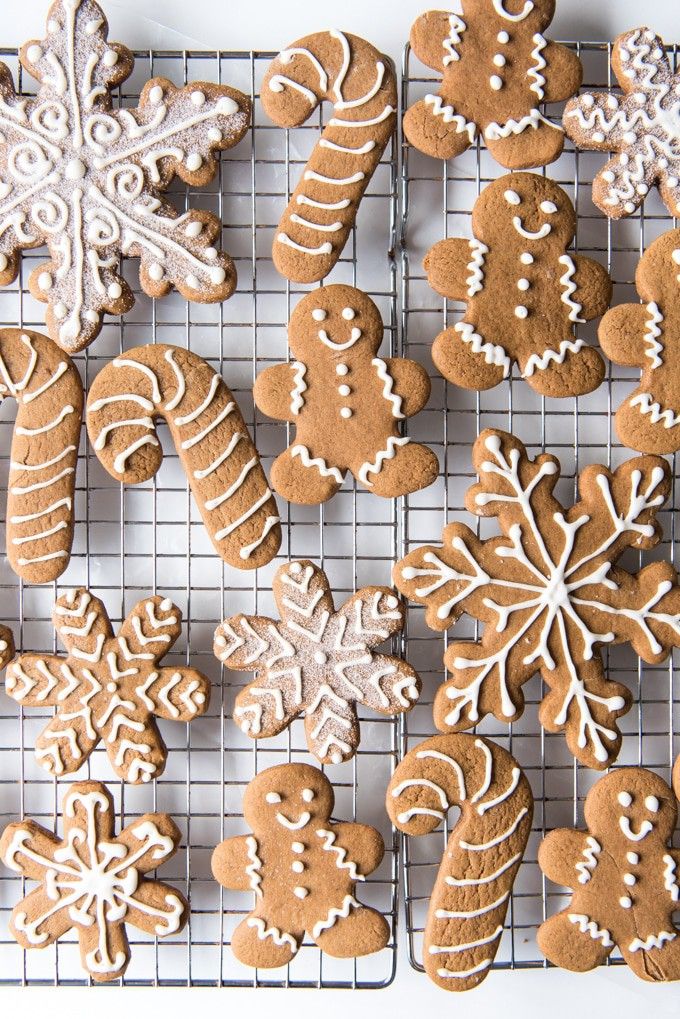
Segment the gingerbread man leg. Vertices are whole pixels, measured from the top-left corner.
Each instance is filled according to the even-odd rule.
[[[506,137],[491,137],[485,133],[486,145],[493,157],[503,166],[511,170],[522,170],[547,165],[555,161],[563,150],[564,136],[562,130],[541,119],[535,127],[529,127],[531,144],[527,145],[526,133],[517,134],[511,133]],[[505,125],[500,125],[499,135]],[[495,134],[493,126],[490,131]]]
[[[591,918],[583,915],[582,922],[575,922],[569,919],[566,911],[551,917],[540,926],[537,938],[540,949],[555,965],[573,972],[585,972],[605,963],[614,946],[605,929],[601,927]]]
[[[387,945],[390,936],[389,925],[383,916],[374,909],[357,904],[353,897],[348,895],[343,904],[343,910],[348,909],[346,916],[342,914],[335,918],[336,910],[331,910],[330,920],[334,921],[331,926],[323,930],[317,930],[326,920],[320,921],[312,934],[318,946],[329,955],[336,958],[352,958],[380,951]]]
[[[304,936],[302,931],[292,932],[286,929],[285,922],[278,925],[269,917],[265,920],[255,910],[238,925],[233,934],[231,942],[232,950],[237,959],[245,965],[255,968],[277,968],[288,964],[294,957]]]
[[[435,365],[441,374],[449,381],[463,388],[475,390],[484,390],[493,388],[509,376],[511,363],[504,349],[496,344],[486,341],[470,323],[463,321],[441,332],[435,339],[432,350],[432,357]]]
[[[523,377],[534,390],[542,395],[557,398],[586,394],[595,390],[599,387],[604,378],[606,369],[603,361],[596,349],[587,345],[580,345],[579,341],[564,340],[557,349],[548,348],[542,355],[532,354],[520,365]]]
[[[444,105],[440,95],[431,95],[417,102],[406,111],[403,121],[403,128],[406,138],[421,151],[434,158],[448,160],[461,154],[475,141],[476,131],[474,124],[468,123],[462,115],[456,113],[453,107]]]
[[[315,505],[326,501],[336,494],[343,482],[343,474],[338,468],[327,465],[322,459],[313,457],[306,447],[294,444],[277,457],[271,467],[271,482],[276,491],[286,500],[298,504]]]
[[[371,463],[353,464],[351,470],[355,477],[375,494],[387,498],[393,498],[423,489],[432,483],[438,474],[439,466],[437,457],[430,449],[418,443],[410,443],[406,437],[399,438],[389,437],[386,446],[375,454],[375,458]]]

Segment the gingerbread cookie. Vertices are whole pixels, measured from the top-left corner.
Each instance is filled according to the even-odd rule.
[[[285,965],[295,956],[306,932],[327,955],[344,959],[361,956],[382,950],[389,940],[390,928],[383,915],[355,899],[356,885],[379,866],[385,850],[379,831],[367,825],[345,822],[331,823],[334,801],[333,787],[319,769],[303,764],[287,764],[266,769],[248,784],[243,801],[244,816],[253,834],[226,839],[213,851],[212,868],[216,880],[227,889],[255,892],[255,907],[235,930],[230,944],[237,959],[251,967],[273,968]]]
[[[0,400],[11,395],[16,401],[18,409],[12,437],[8,483],[6,548],[10,567],[28,583],[45,583],[55,580],[68,566],[73,538],[74,518],[75,480],[83,410],[83,387],[76,367],[47,336],[25,330],[4,328],[0,332]]]
[[[218,372],[198,355],[182,348],[158,344],[136,347],[109,363],[96,377],[90,389],[87,408],[87,426],[91,442],[104,468],[118,481],[137,485],[156,475],[164,455],[155,431],[154,418],[164,417],[205,524],[217,553],[230,565],[242,569],[254,569],[270,561],[280,548],[281,534],[277,509],[254,445],[234,397]]]
[[[336,611],[326,573],[307,560],[285,564],[276,571],[272,590],[282,620],[240,615],[228,618],[216,629],[214,654],[228,669],[255,672],[255,679],[235,698],[234,721],[248,735],[254,738],[273,736],[286,729],[297,716],[304,716],[309,750],[324,764],[337,764],[354,756],[360,736],[355,704],[359,703],[380,714],[391,716],[409,710],[420,694],[420,679],[411,666],[398,658],[372,651],[404,628],[405,606],[387,587],[368,587],[357,591]]]
[[[271,472],[272,487],[291,503],[317,504],[331,498],[342,485],[347,471],[375,494],[392,499],[427,487],[435,480],[440,466],[434,452],[400,434],[399,422],[423,409],[430,395],[430,381],[423,367],[405,358],[381,358],[376,355],[384,332],[378,308],[364,292],[346,285],[329,285],[309,293],[297,304],[289,323],[289,344],[296,361],[267,368],[256,379],[254,396],[257,407],[269,416],[296,425],[295,442],[274,461]]]
[[[554,14],[556,0],[463,0],[462,16],[444,11],[431,11],[419,17],[411,28],[410,45],[417,58],[443,76],[438,93],[427,95],[406,111],[403,123],[405,137],[417,149],[436,158],[447,159],[459,155],[475,142],[478,130],[495,159],[510,170],[546,165],[559,157],[563,147],[563,131],[540,113],[539,104],[559,102],[577,93],[582,80],[582,66],[576,55],[565,47],[545,39],[541,33],[549,26]]]
[[[680,931],[672,921],[680,900],[678,877],[680,851],[669,846],[678,819],[675,798],[667,783],[651,771],[636,767],[619,769],[601,778],[587,795],[584,808],[587,830],[561,829],[550,832],[541,845],[538,856],[539,865],[549,879],[574,891],[569,906],[540,925],[537,944],[553,964],[581,973],[604,963],[616,946],[635,975],[647,981],[680,980]]]
[[[275,268],[290,281],[308,283],[324,280],[338,260],[356,220],[359,205],[395,128],[397,103],[396,79],[391,60],[360,37],[333,30],[307,35],[281,52],[268,69],[261,87],[261,101],[267,115],[282,128],[298,127],[308,120],[324,100],[333,103],[333,116],[328,122],[305,167],[303,174],[277,227],[272,251]]]
[[[533,800],[530,785],[512,755],[491,741],[465,734],[432,737],[408,752],[397,768],[387,789],[386,807],[393,824],[408,835],[419,836],[433,832],[445,818],[450,806],[459,806],[461,815],[451,832],[431,896],[423,948],[425,970],[432,981],[445,990],[466,991],[484,981],[497,952],[512,889],[531,831]]]
[[[13,633],[11,629],[4,625],[0,624],[0,670],[4,669],[14,657],[15,653],[15,646]]]
[[[599,353],[575,335],[576,325],[604,314],[611,297],[611,280],[603,267],[591,259],[566,252],[575,234],[576,218],[571,201],[563,190],[546,177],[524,173],[506,175],[487,186],[476,201],[472,213],[473,239],[455,238],[440,241],[429,250],[424,262],[430,286],[444,297],[467,304],[463,319],[436,336],[432,352],[433,360],[444,378],[467,389],[488,390],[510,376],[513,361],[518,364],[522,376],[538,394],[555,397],[574,396],[594,391],[604,379],[605,367]]]
[[[161,297],[175,286],[186,299],[210,303],[228,298],[237,284],[233,260],[213,246],[220,234],[219,218],[203,210],[191,210],[180,216],[163,195],[176,175],[194,188],[210,182],[216,171],[215,152],[235,145],[249,128],[250,102],[241,92],[227,86],[196,82],[179,89],[163,77],[150,80],[143,88],[138,108],[113,108],[112,91],[133,72],[133,54],[122,45],[108,42],[108,24],[95,0],[56,0],[48,10],[46,39],[26,43],[19,54],[24,70],[41,84],[35,98],[18,98],[9,69],[0,63],[0,284],[9,284],[18,276],[20,251],[47,244],[51,260],[33,269],[28,282],[34,298],[48,304],[46,317],[49,334],[60,347],[71,352],[82,349],[99,334],[104,313],[120,315],[134,304],[133,291],[120,273],[120,255],[140,258],[140,286],[150,297]]]
[[[161,667],[159,662],[177,640],[181,630],[181,612],[169,599],[153,596],[136,603],[115,637],[104,604],[82,587],[58,597],[53,612],[53,624],[68,654],[64,657],[51,654],[23,653],[11,662],[6,673],[6,693],[24,707],[54,708],[58,709],[35,741],[35,755],[39,764],[57,777],[81,769],[101,739],[117,776],[135,785],[161,775],[165,767],[167,751],[153,716],[179,722],[190,722],[208,709],[210,681],[197,670],[186,667]]]
[[[143,876],[171,858],[179,846],[180,832],[167,813],[145,814],[114,835],[115,814],[112,796],[102,783],[90,781],[71,784],[63,799],[63,839],[29,819],[8,825],[0,839],[0,857],[7,867],[39,884],[11,912],[10,931],[23,949],[45,948],[73,929],[78,937],[82,966],[97,983],[122,978],[130,960],[130,949],[125,927],[128,923],[152,936],[167,936],[182,930],[190,911],[184,896],[173,886]]]
[[[657,184],[662,198],[673,218],[680,212],[680,157],[677,100],[680,76],[672,71],[661,39],[648,29],[643,27],[623,33],[613,42],[612,67],[624,96],[609,92],[581,95],[568,103],[563,118],[565,131],[579,148],[617,153],[595,177],[593,184],[593,202],[608,218],[617,219],[633,214],[639,207],[652,186]]]
[[[434,706],[435,725],[443,732],[471,728],[489,713],[507,723],[523,713],[522,686],[539,670],[549,689],[538,716],[548,732],[564,731],[570,751],[585,765],[602,770],[615,760],[622,742],[616,719],[630,708],[631,696],[627,688],[605,677],[600,646],[628,642],[645,662],[661,663],[680,642],[680,592],[676,572],[668,562],[655,562],[632,574],[616,564],[627,549],[653,549],[663,536],[656,516],[670,493],[671,475],[667,461],[652,455],[630,459],[613,472],[600,465],[590,465],[579,474],[579,502],[565,510],[552,494],[561,470],[556,458],[545,453],[532,460],[520,440],[502,431],[485,430],[475,442],[472,459],[480,481],[467,492],[466,507],[479,517],[497,517],[503,536],[480,540],[465,524],[451,523],[444,530],[442,547],[424,546],[408,554],[394,568],[394,583],[407,597],[426,606],[426,622],[434,630],[447,630],[464,611],[484,625],[481,642],[450,642],[444,660],[452,676],[438,691]]]
[[[665,454],[680,451],[680,395],[678,370],[680,366],[680,316],[675,310],[680,292],[680,230],[671,230],[659,237],[644,253],[636,271],[636,285],[644,304],[626,304],[615,307],[607,313],[600,324],[598,335],[602,348],[609,358],[619,364],[643,369],[639,385],[619,407],[615,419],[617,432],[622,443],[641,452]]]

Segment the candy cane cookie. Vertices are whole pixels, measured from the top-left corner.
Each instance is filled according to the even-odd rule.
[[[266,113],[277,124],[286,128],[302,126],[325,99],[334,104],[333,115],[313,150],[301,178],[280,221],[273,244],[273,260],[278,271],[292,282],[307,283],[323,280],[337,262],[356,219],[360,201],[376,169],[395,126],[397,103],[396,79],[390,60],[360,37],[332,30],[305,36],[280,53],[267,70],[260,95]]]
[[[485,978],[497,952],[512,888],[528,841],[533,815],[533,799],[529,783],[511,754],[489,740],[469,734],[454,734],[430,738],[409,751],[397,768],[387,789],[386,807],[393,824],[407,834],[417,836],[431,833],[445,818],[450,806],[460,806],[460,818],[451,832],[432,893],[424,937],[424,965],[429,978],[444,990],[463,991],[479,985]]]
[[[113,360],[98,374],[88,395],[87,424],[90,440],[103,466],[114,478],[133,485],[149,480],[158,470],[164,456],[154,425],[155,418],[164,417],[215,549],[226,563],[241,569],[254,569],[270,561],[279,549],[281,533],[275,500],[270,490],[256,450],[235,399],[219,373],[202,358],[188,350],[161,344],[138,347]]]
[[[83,409],[83,389],[78,371],[70,359],[47,337],[27,330],[3,329],[0,333],[0,399],[10,396],[16,400],[18,409],[12,438],[7,503],[7,556],[12,569],[28,583],[45,583],[55,580],[68,566],[73,537],[75,477]]]

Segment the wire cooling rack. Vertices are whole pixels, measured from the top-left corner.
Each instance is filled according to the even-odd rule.
[[[415,420],[412,432],[432,445],[442,457],[443,473],[436,485],[410,498],[404,512],[404,548],[439,539],[445,521],[462,519],[484,537],[496,532],[496,521],[481,522],[464,510],[464,494],[475,478],[471,466],[471,446],[482,428],[499,427],[514,432],[534,454],[546,450],[556,453],[562,463],[562,478],[556,494],[568,504],[575,497],[577,473],[590,462],[616,466],[631,455],[615,438],[613,415],[639,373],[609,364],[606,381],[595,393],[575,399],[547,400],[534,393],[517,373],[497,388],[477,394],[450,386],[432,368],[433,394],[428,409]],[[534,940],[538,923],[566,905],[569,898],[542,877],[536,861],[538,845],[547,829],[583,824],[583,798],[599,775],[574,763],[563,736],[544,734],[537,721],[537,708],[544,691],[538,676],[523,688],[527,706],[521,719],[508,727],[488,717],[477,729],[510,749],[526,771],[536,799],[534,828],[516,883],[494,968],[527,968],[547,965]],[[401,181],[402,331],[404,354],[431,365],[430,344],[439,331],[459,318],[463,306],[441,300],[428,286],[421,260],[432,243],[446,236],[470,236],[470,216],[475,199],[486,184],[504,172],[481,144],[446,165],[403,145]],[[576,153],[569,142],[561,158],[546,169],[574,201],[579,223],[573,248],[606,264],[614,281],[613,303],[639,300],[633,285],[635,267],[642,252],[657,236],[675,225],[654,191],[647,199],[642,213],[618,223],[608,222],[591,202],[592,175],[605,163],[602,153]],[[636,705],[619,721],[625,734],[619,764],[643,764],[668,779],[673,759],[673,732],[678,730],[678,701],[672,663],[656,667],[641,664],[630,648],[613,648],[604,660],[612,677],[631,686]],[[406,751],[433,732],[431,707],[435,690],[445,677],[442,658],[447,639],[426,629],[422,608],[411,606],[404,650],[423,678],[421,701],[402,722],[402,751]],[[404,839],[404,882],[410,964],[422,971],[422,937],[429,897],[450,828],[445,827],[427,837]],[[584,63],[584,88],[611,88],[611,43],[568,42]],[[403,109],[437,87],[438,80],[405,49],[402,84]],[[660,518],[665,536],[663,544],[644,558],[673,559],[679,499],[677,491]],[[475,622],[462,618],[453,631],[454,638],[479,636]],[[580,327],[582,336],[596,343],[596,325]],[[631,552],[623,564],[635,570],[643,560]],[[561,106],[547,108],[547,115],[559,123]],[[677,51],[668,50],[675,65]]]
[[[354,762],[325,769],[336,790],[336,817],[379,826],[387,848],[382,866],[362,885],[362,899],[386,914],[393,932],[384,952],[359,960],[331,960],[312,944],[305,945],[286,970],[253,972],[236,961],[229,948],[231,933],[250,908],[252,895],[223,891],[211,877],[210,855],[220,839],[248,831],[240,811],[246,783],[263,768],[288,761],[309,761],[301,720],[279,737],[257,743],[242,735],[231,719],[235,693],[250,677],[221,671],[211,651],[214,627],[229,613],[272,613],[271,582],[278,563],[290,557],[310,557],[324,566],[339,600],[363,584],[389,584],[391,566],[399,551],[398,507],[347,485],[326,508],[280,506],[284,539],[279,559],[255,573],[231,570],[213,552],[164,424],[159,425],[166,459],[154,481],[137,487],[120,487],[103,471],[83,434],[77,478],[77,522],[72,561],[57,585],[38,587],[21,584],[4,561],[0,566],[0,618],[14,627],[18,648],[58,650],[49,616],[57,593],[84,583],[105,601],[115,625],[141,596],[157,591],[173,598],[184,613],[183,633],[167,663],[189,661],[214,681],[210,712],[191,726],[160,723],[169,751],[166,773],[149,787],[124,786],[115,779],[101,747],[74,779],[101,778],[113,792],[121,827],[148,810],[168,811],[182,830],[182,849],[159,874],[190,897],[191,921],[179,936],[155,941],[128,927],[133,957],[122,984],[344,987],[381,987],[391,982],[396,965],[397,843],[384,811],[384,793],[398,750],[398,723],[372,716],[362,721],[362,744]],[[286,324],[300,293],[277,274],[270,259],[273,232],[323,124],[324,112],[300,129],[284,131],[267,121],[259,104],[259,85],[273,52],[146,52],[136,54],[136,69],[116,101],[135,106],[142,86],[150,76],[163,75],[180,84],[191,80],[222,81],[238,87],[254,100],[254,124],[246,139],[223,156],[216,181],[195,193],[180,187],[172,200],[217,212],[223,225],[223,246],[236,260],[239,280],[236,294],[223,305],[186,304],[176,293],[154,304],[140,291],[134,261],[124,263],[125,275],[136,296],[136,306],[122,319],[109,318],[94,345],[76,359],[87,385],[109,359],[132,346],[155,341],[189,347],[220,369],[237,398],[267,467],[288,443],[285,427],[256,415],[252,405],[253,378],[267,365],[288,359]],[[397,353],[396,145],[391,143],[362,203],[356,227],[332,280],[358,285],[376,300],[385,324],[384,353]],[[50,712],[21,711],[0,692],[0,824],[25,816],[61,831],[61,801],[67,782],[55,782],[36,764],[32,748]],[[12,907],[25,893],[23,880],[3,867],[0,874],[0,984],[86,984],[73,936],[43,951],[23,952],[10,937],[7,924]],[[45,255],[26,253],[18,282],[0,291],[0,325],[44,328],[43,309],[25,287],[29,272]],[[8,400],[0,409],[0,484],[6,489],[14,406]],[[0,56],[18,74],[16,51],[2,50]],[[24,76],[19,85],[29,93],[35,84]]]

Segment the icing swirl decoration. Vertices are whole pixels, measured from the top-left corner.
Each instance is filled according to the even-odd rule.
[[[23,45],[20,56],[24,69],[40,82],[36,98],[19,99],[7,68],[0,64],[0,285],[17,278],[20,250],[46,243],[51,259],[33,270],[28,283],[35,298],[46,303],[49,335],[67,352],[82,349],[99,333],[104,313],[120,314],[133,306],[133,293],[120,274],[120,255],[140,258],[140,285],[150,296],[161,297],[174,287],[188,300],[221,301],[232,295],[237,278],[231,257],[214,249],[220,226],[213,214],[194,210],[180,215],[162,196],[175,175],[196,187],[211,180],[216,168],[214,152],[234,145],[247,130],[251,109],[246,96],[225,85],[191,84],[179,89],[162,77],[146,83],[137,109],[113,109],[111,91],[128,77],[133,67],[132,53],[120,44],[107,42],[107,23],[95,0],[59,0],[51,6],[46,39]]]
[[[98,781],[71,784],[63,799],[63,840],[31,820],[11,823],[0,838],[0,858],[9,869],[40,883],[13,908],[9,929],[23,949],[44,948],[72,929],[77,934],[83,968],[97,983],[120,979],[130,962],[130,950],[125,928],[127,922],[149,935],[162,937],[182,930],[188,915],[188,905],[182,894],[170,885],[143,876],[172,857],[179,845],[180,832],[167,814],[146,814],[129,824],[118,836],[114,835],[115,812],[110,792]]]

